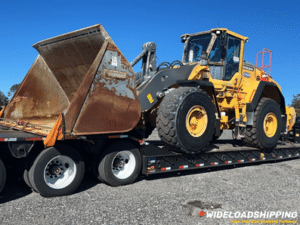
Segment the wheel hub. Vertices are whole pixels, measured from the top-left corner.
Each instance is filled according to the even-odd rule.
[[[267,114],[264,119],[263,128],[266,135],[266,136],[270,137],[270,138],[274,136],[277,130],[278,124],[278,122],[275,114],[271,112]]]
[[[126,179],[131,176],[135,169],[136,165],[136,160],[132,152],[128,151],[121,151],[115,156],[112,162],[111,168],[114,175],[115,176],[119,179]]]
[[[53,161],[49,163],[46,169],[46,175],[50,177],[51,178],[55,177],[56,178],[60,177],[62,174],[64,170],[64,166],[60,163],[58,162],[60,161],[53,162]]]
[[[123,160],[120,156],[114,160],[114,162],[113,166],[116,170],[120,170],[124,167],[125,163],[125,162],[124,158]]]
[[[53,165],[51,165],[49,169],[50,174],[55,175],[59,175],[61,172],[61,167],[60,169],[59,165],[55,164]]]
[[[208,122],[208,119],[206,110],[201,106],[197,105],[192,107],[187,114],[186,119],[186,126],[187,130],[191,136],[195,137],[199,137],[206,131]]]
[[[58,156],[49,161],[45,168],[44,173],[44,179],[47,185],[52,188],[55,189],[61,189],[66,187],[74,180],[76,172],[76,166],[74,161],[70,158],[66,156]]]

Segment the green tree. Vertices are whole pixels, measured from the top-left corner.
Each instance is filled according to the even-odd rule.
[[[5,95],[1,90],[0,92],[0,107],[3,106],[4,106],[8,103],[8,99],[6,95],[5,97]]]
[[[20,85],[21,84],[15,84],[13,85],[12,85],[8,93],[8,97],[15,95],[14,94],[17,90]]]
[[[293,95],[292,105],[296,110],[297,115],[300,115],[300,94],[296,94],[298,95]]]

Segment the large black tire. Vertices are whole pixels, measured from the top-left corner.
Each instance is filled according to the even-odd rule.
[[[281,112],[280,108],[278,104],[275,100],[268,98],[262,98],[259,103],[256,109],[254,114],[253,125],[252,127],[246,127],[245,138],[243,138],[243,142],[247,145],[254,147],[270,149],[275,148],[277,144],[280,137],[282,126],[283,126],[281,116]],[[269,114],[276,116],[277,124],[276,129],[274,129],[274,135],[270,134],[268,136],[264,129],[264,125],[265,119]]]
[[[2,191],[6,181],[6,170],[4,164],[0,158],[0,194],[1,192]]]
[[[112,186],[117,186],[130,184],[134,182],[138,176],[141,170],[142,161],[141,156],[139,149],[135,145],[131,143],[126,141],[121,142],[117,142],[109,146],[105,151],[99,161],[98,172],[99,172],[100,180],[102,180],[106,183]]]
[[[38,152],[36,151],[32,152],[30,152],[30,153],[25,159],[25,161],[24,161],[22,170],[23,178],[24,181],[29,188],[32,189],[37,192],[32,186],[30,182],[29,175],[29,171],[33,164],[35,160],[38,155]]]
[[[215,119],[215,109],[212,100],[206,92],[200,89],[193,87],[179,87],[166,95],[159,106],[157,120],[157,129],[161,140],[171,147],[176,149],[179,151],[192,154],[201,152],[209,143],[212,139],[214,134]],[[207,125],[203,134],[199,136],[193,136],[188,130],[186,123],[188,113],[196,106],[200,106],[206,111],[207,119]]]
[[[73,193],[77,188],[80,184],[83,178],[85,170],[85,167],[83,159],[79,152],[72,148],[68,146],[61,145],[56,147],[51,147],[44,150],[38,155],[29,171],[29,181],[33,189],[40,193],[43,197],[51,197],[68,195]]]
[[[100,182],[104,182],[105,181],[101,178],[98,170],[100,158],[103,156],[99,154],[95,154],[92,159],[92,165],[91,167],[92,173],[96,179],[97,178]]]

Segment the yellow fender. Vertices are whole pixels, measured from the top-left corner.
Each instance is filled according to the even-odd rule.
[[[195,66],[190,75],[188,78],[188,80],[197,80],[201,78],[204,71],[209,71],[209,67],[207,66],[202,66],[198,64],[198,65]]]
[[[290,107],[286,106],[287,122],[286,126],[288,127],[288,131],[291,131],[295,123],[296,119],[296,112],[294,107]]]

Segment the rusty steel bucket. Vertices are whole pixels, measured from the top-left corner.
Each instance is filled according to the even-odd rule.
[[[140,104],[136,93],[135,82],[135,74],[130,64],[101,25],[96,25],[41,41],[32,46],[40,53],[28,72],[17,91],[5,109],[2,117],[6,119],[18,121],[22,120],[48,127],[53,126],[59,115],[63,112],[65,123],[65,132],[77,135],[84,135],[114,133],[127,132],[134,128],[138,122],[141,113]]]

